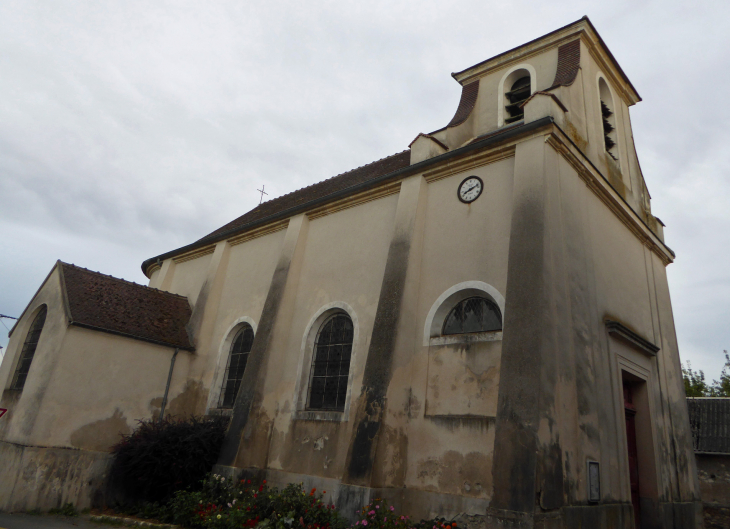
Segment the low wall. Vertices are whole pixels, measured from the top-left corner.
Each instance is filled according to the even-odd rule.
[[[62,448],[50,448],[21,445],[0,441],[0,511],[12,512],[39,509],[44,511],[70,503],[81,509],[104,504],[106,499],[107,479],[112,457],[109,453]]]
[[[701,498],[705,508],[705,529],[711,529],[730,528],[730,455],[696,453],[695,458],[697,464]]]

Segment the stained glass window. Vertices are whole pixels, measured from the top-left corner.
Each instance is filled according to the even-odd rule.
[[[254,333],[252,328],[246,323],[238,332],[234,338],[231,349],[224,377],[224,381],[219,401],[219,408],[232,408],[242,381],[249,354],[251,350],[254,338]]]
[[[47,308],[44,304],[33,321],[29,330],[22,348],[20,358],[14,376],[11,389],[18,390],[22,390],[25,384],[29,371],[39,340],[45,321],[47,312]]]
[[[502,330],[502,319],[501,312],[498,306],[492,301],[482,297],[470,297],[459,302],[446,317],[443,328],[442,335],[448,335],[481,332],[498,331]]]
[[[314,348],[310,379],[310,387],[308,409],[314,409],[343,411],[346,397],[354,330],[351,319],[345,314],[339,313],[329,318],[322,326],[317,336]]]

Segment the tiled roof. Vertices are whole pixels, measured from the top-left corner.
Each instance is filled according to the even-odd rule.
[[[188,350],[194,349],[185,328],[191,316],[191,309],[186,297],[162,291],[106,275],[59,261],[63,286],[67,299],[72,324],[78,326],[121,335],[145,341]]]
[[[215,239],[226,232],[231,232],[245,225],[317,199],[323,198],[334,193],[403,168],[410,165],[410,151],[406,150],[363,166],[263,203],[241,216],[202,238],[198,242]]]
[[[472,111],[476,103],[479,89],[479,82],[475,81],[462,87],[462,92],[460,101],[455,114],[447,126],[448,127],[452,127],[464,123]]]
[[[693,440],[693,447],[696,452],[717,453],[730,454],[730,398],[687,398],[691,431]]]
[[[558,47],[558,62],[556,74],[553,82],[552,87],[563,86],[569,86],[575,81],[580,65],[580,40],[578,39]]]

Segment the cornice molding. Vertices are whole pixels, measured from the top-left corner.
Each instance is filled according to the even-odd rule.
[[[162,268],[161,263],[154,263],[148,267],[147,272],[150,276],[156,271],[161,269]]]
[[[549,145],[569,163],[592,191],[641,242],[661,259],[665,266],[673,262],[674,257],[670,251],[647,226],[636,213],[609,184],[606,179],[589,161],[582,152],[575,147],[556,125],[554,132],[546,137],[545,143]]]
[[[284,230],[286,229],[289,223],[289,219],[285,219],[261,227],[234,237],[227,239],[227,243],[232,246],[240,244],[256,238],[262,237],[269,234]]]
[[[398,180],[387,184],[374,188],[310,210],[306,214],[310,220],[312,220],[340,211],[354,207],[368,202],[399,193],[402,180]]]
[[[529,43],[460,72],[452,75],[462,85],[475,81],[491,73],[520,63],[544,52],[549,49],[556,48],[578,38],[585,46],[591,56],[606,74],[627,105],[631,106],[642,100],[601,38],[590,22],[586,19]]]
[[[461,85],[468,84],[481,78],[495,71],[508,68],[542,53],[548,49],[555,47],[556,48],[563,44],[575,39],[585,30],[576,31],[574,27],[566,30],[561,35],[557,35],[553,38],[542,42],[524,45],[525,49],[522,53],[517,53],[519,49],[515,50],[515,53],[497,57],[482,64],[477,65],[471,68],[457,74],[452,74]]]
[[[581,41],[586,47],[590,55],[599,66],[604,74],[608,77],[612,84],[614,89],[619,93],[627,106],[632,106],[641,100],[639,94],[623,80],[616,68],[614,59],[607,54],[599,39],[596,34],[590,35],[585,29],[580,35]]]
[[[617,336],[629,342],[638,349],[645,354],[652,357],[656,356],[660,349],[658,346],[642,337],[638,334],[619,322],[609,319],[605,319],[604,321],[606,328],[609,333]]]
[[[454,160],[449,160],[432,170],[424,172],[423,175],[427,182],[430,183],[476,167],[483,166],[515,156],[515,143],[508,146],[498,149],[485,152],[479,152],[466,157]]]
[[[173,257],[173,261],[177,264],[195,259],[213,253],[215,249],[215,244],[211,244],[195,250]]]

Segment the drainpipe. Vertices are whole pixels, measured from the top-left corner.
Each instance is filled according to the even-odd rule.
[[[167,382],[161,406],[161,410],[159,416],[158,421],[162,421],[164,417],[165,409],[167,404],[170,385],[175,363],[179,350],[179,348],[175,348],[175,350],[171,360],[168,376]]]

